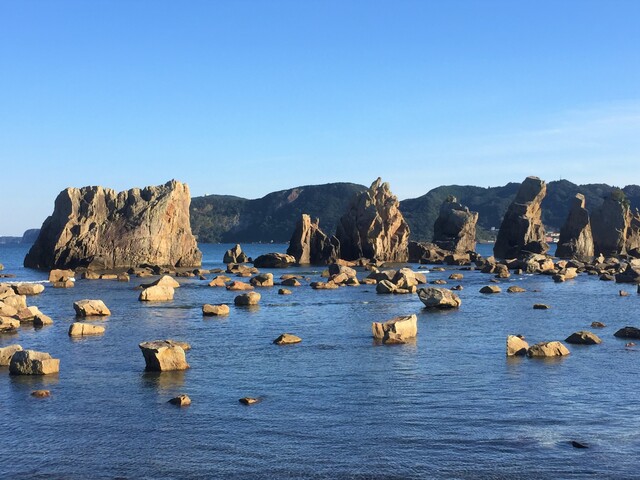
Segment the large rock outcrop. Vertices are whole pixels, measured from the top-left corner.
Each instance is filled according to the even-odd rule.
[[[560,231],[560,237],[556,252],[556,256],[560,258],[574,258],[580,260],[587,260],[594,256],[594,246],[589,216],[589,214],[585,206],[585,196],[579,193],[573,199],[569,214],[563,226]]]
[[[133,189],[119,193],[113,190],[100,187],[67,188],[58,195],[53,214],[45,220],[38,238],[25,258],[24,263],[26,267],[42,269],[87,267],[98,269],[109,269],[147,264],[188,267],[201,265],[201,253],[198,249],[195,237],[191,233],[189,213],[190,195],[188,185],[172,180],[164,185]]]
[[[456,254],[463,254],[469,251],[475,251],[476,241],[476,225],[478,218],[478,212],[472,212],[465,206],[458,202],[455,197],[449,196],[441,206],[439,215],[434,225],[434,232],[433,243],[445,250],[450,251]]]
[[[404,262],[408,260],[408,240],[410,231],[408,225],[399,209],[399,203],[396,197],[391,193],[388,183],[383,183],[379,177],[368,189],[355,197],[345,215],[341,218],[336,231],[336,236],[340,243],[340,254],[343,259],[350,260],[355,260],[362,257],[379,261]]]
[[[627,235],[631,217],[628,203],[623,192],[618,189],[614,189],[611,193],[604,201],[600,207],[594,210],[591,219],[591,225],[594,244],[594,251],[595,255],[602,255],[606,257],[615,256],[626,253]]]
[[[293,256],[298,264],[327,264],[335,262],[339,258],[340,246],[339,242],[335,236],[329,237],[319,228],[319,218],[312,222],[310,216],[303,213],[293,233],[286,253]]]
[[[626,245],[626,249],[627,253],[636,257],[640,257],[640,211],[636,210],[629,217],[629,226],[627,232]]]
[[[541,218],[541,204],[546,194],[546,183],[537,177],[529,176],[522,183],[514,200],[509,207],[503,219],[494,248],[494,255],[499,258],[515,258],[525,253],[536,253],[543,254],[547,252],[549,247],[545,240],[545,230]]]

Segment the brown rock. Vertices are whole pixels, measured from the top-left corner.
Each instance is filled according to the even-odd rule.
[[[495,285],[491,285],[489,286],[485,286],[480,289],[480,293],[487,294],[494,294],[499,293],[501,292],[501,288]]]
[[[151,371],[161,371],[184,370],[189,368],[186,358],[184,349],[173,341],[163,340],[144,342],[139,344],[145,360],[146,366],[146,370]]]
[[[224,304],[214,305],[209,304],[205,304],[202,308],[202,312],[204,316],[222,316],[230,314],[230,309],[228,305]]]
[[[295,257],[286,254],[276,253],[266,253],[268,254],[261,255],[254,260],[254,267],[259,268],[286,268],[292,266],[296,263]]]
[[[110,310],[106,306],[102,300],[93,300],[85,299],[76,302],[75,301],[73,305],[77,316],[87,317],[88,316],[107,316],[111,314]]]
[[[233,281],[226,286],[226,289],[230,291],[241,291],[252,290],[255,288],[251,285],[240,281]]]
[[[273,341],[274,344],[281,345],[300,343],[302,340],[301,338],[292,334],[286,333],[284,333],[281,335]]]
[[[419,298],[427,308],[434,308],[443,309],[458,308],[461,304],[460,298],[455,294],[449,290],[442,288],[431,287],[427,288],[422,288],[418,290],[418,294]]]
[[[258,398],[248,397],[244,397],[239,399],[239,402],[244,405],[250,406],[260,402],[261,400]]]
[[[183,407],[191,405],[191,400],[186,394],[182,394],[169,400],[167,403],[181,407]]]
[[[235,306],[246,306],[257,305],[261,298],[260,294],[256,292],[248,292],[250,293],[241,294],[235,297],[234,302]]]
[[[37,283],[21,283],[13,286],[14,291],[18,295],[25,295],[30,296],[39,294],[43,292],[45,288],[43,284]]]
[[[572,334],[568,337],[564,341],[570,344],[581,344],[585,345],[600,344],[601,340],[598,336],[588,331],[580,331]]]
[[[568,217],[560,231],[560,237],[555,255],[560,258],[572,258],[586,260],[594,256],[594,244],[588,212],[585,207],[585,196],[579,193],[574,198],[572,202]]]
[[[225,255],[223,257],[223,263],[227,264],[231,263],[235,264],[239,264],[248,262],[249,260],[245,253],[242,250],[240,245],[236,244],[232,249],[226,251]]]
[[[36,390],[31,393],[31,396],[38,398],[46,398],[51,396],[51,392],[48,390],[44,390],[40,389],[42,390]]]
[[[14,353],[24,350],[21,346],[17,344],[9,345],[0,349],[0,366],[8,366]]]
[[[594,244],[594,255],[615,256],[626,253],[626,244],[629,225],[631,220],[629,207],[624,194],[620,189],[614,189],[611,193],[604,201],[601,206],[594,210],[591,219],[591,225]]]
[[[269,273],[265,273],[254,276],[250,280],[250,284],[255,287],[270,287],[274,286],[273,274]]]
[[[319,227],[319,218],[312,222],[310,216],[306,214],[302,214],[301,218],[298,222],[290,240],[287,254],[293,256],[298,264],[326,264],[334,262],[340,257],[340,244],[336,237],[328,237]]]
[[[449,279],[452,280],[462,280],[464,276],[463,274],[459,273],[453,273],[449,275]]]
[[[222,275],[218,275],[211,280],[208,285],[212,287],[224,287],[226,286],[226,282],[230,281],[230,278],[226,276]]]
[[[281,285],[291,287],[297,287],[301,286],[301,283],[295,278],[289,278],[281,281]]]
[[[518,286],[510,286],[507,290],[508,293],[519,293],[526,292],[526,290],[525,289]]]
[[[449,196],[441,206],[439,215],[434,225],[433,243],[444,250],[452,252],[456,254],[463,254],[469,251],[475,251],[476,241],[476,225],[478,218],[478,213],[469,211],[469,209],[458,202],[455,197]]]
[[[168,275],[163,275],[162,277],[152,283],[140,285],[143,289],[148,288],[155,286],[161,286],[170,287],[174,289],[180,287],[180,283]]]
[[[557,341],[552,341],[550,342],[542,342],[535,345],[531,346],[527,352],[528,357],[546,357],[565,356],[570,354],[570,352],[561,342]]]
[[[73,270],[65,269],[52,269],[49,274],[49,282],[53,283],[58,282],[65,282],[69,280],[73,280],[75,276],[75,272]]]
[[[529,348],[528,343],[524,339],[519,336],[510,335],[507,337],[506,356],[525,356]]]
[[[31,350],[22,350],[14,353],[10,360],[9,369],[10,374],[15,375],[43,375],[59,373],[59,359],[52,358],[50,354],[43,352],[39,352]]]
[[[174,296],[174,288],[167,286],[156,285],[144,289],[140,294],[138,300],[141,301],[153,302],[164,301],[169,301],[173,300]]]
[[[105,328],[101,326],[86,323],[76,322],[70,326],[68,333],[69,336],[84,336],[101,335],[105,333]]]
[[[11,295],[6,297],[1,301],[6,305],[12,307],[19,311],[19,310],[27,308],[26,297],[25,295]]]
[[[594,328],[603,328],[607,326],[604,323],[596,321],[595,321],[591,323],[591,327]]]
[[[281,295],[291,295],[292,293],[292,291],[284,288],[280,288],[278,291],[278,294]]]
[[[376,284],[376,293],[381,294],[391,294],[395,292],[398,288],[395,284],[388,280],[382,280]]]
[[[312,282],[310,285],[312,289],[317,290],[323,290],[338,289],[339,287],[338,285],[330,281],[328,282]]]
[[[381,341],[386,344],[403,343],[412,338],[416,337],[417,333],[417,318],[415,314],[414,315],[397,317],[382,323],[380,322],[372,322],[372,331],[374,339]]]

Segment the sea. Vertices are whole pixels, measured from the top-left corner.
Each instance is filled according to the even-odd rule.
[[[271,271],[276,278],[289,273],[304,276],[301,287],[291,287],[293,295],[278,295],[278,286],[258,289],[262,297],[257,307],[233,307],[234,292],[207,286],[208,281],[182,277],[173,302],[139,303],[136,286],[154,279],[132,277],[129,283],[105,280],[78,280],[74,288],[57,290],[45,283],[45,292],[27,299],[56,322],[39,330],[26,326],[13,335],[0,335],[0,347],[18,343],[24,348],[48,352],[61,362],[58,376],[10,376],[6,367],[0,367],[0,478],[5,479],[473,479],[640,479],[640,348],[612,335],[626,325],[640,327],[640,299],[635,286],[604,282],[584,274],[559,285],[545,275],[519,275],[500,281],[503,293],[485,296],[478,291],[493,278],[478,271],[462,271],[464,278],[446,285],[462,284],[460,309],[448,311],[425,310],[417,295],[378,295],[374,286],[342,287],[336,290],[313,290],[308,283],[321,279],[322,267],[295,267]],[[591,330],[591,321],[605,322],[606,328],[592,330],[603,339],[599,346],[569,346],[570,356],[552,359],[506,358],[505,349],[507,334],[523,334],[529,343],[564,339],[578,330]],[[186,359],[192,368],[181,372],[147,373],[139,342],[170,338],[191,343]],[[76,319],[72,303],[82,299],[102,299],[113,314],[95,322],[107,328],[103,336],[73,339],[66,332]],[[419,317],[416,342],[390,346],[374,344],[370,324],[410,313]],[[21,267],[28,245],[1,245],[0,262],[16,281],[46,281],[47,274]],[[203,269],[223,268],[223,253],[232,245],[202,244]],[[248,244],[242,246],[249,256],[286,251],[286,244]],[[228,317],[203,317],[201,310],[204,303],[228,303],[232,308]],[[285,331],[302,337],[301,344],[276,346],[271,342]],[[425,270],[428,280],[445,279],[461,267],[447,267],[445,272]],[[180,408],[166,402],[179,394],[188,394],[193,404]],[[29,395],[34,389],[50,389],[52,397],[41,399]],[[260,403],[246,407],[237,400],[244,397],[260,397]],[[509,285],[523,286],[525,293],[506,294]],[[491,245],[478,245],[481,255],[491,255]],[[533,310],[533,303],[549,304],[549,310]],[[573,448],[576,441],[589,448]]]

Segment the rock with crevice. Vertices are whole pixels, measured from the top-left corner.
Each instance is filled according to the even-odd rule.
[[[494,247],[494,255],[498,258],[509,259],[518,257],[524,254],[543,254],[547,252],[549,247],[545,240],[546,235],[541,216],[541,204],[546,194],[546,183],[537,177],[529,176],[522,183],[514,200],[509,207],[502,221]]]
[[[59,372],[59,368],[60,360],[51,357],[49,353],[30,350],[21,350],[14,353],[11,358],[9,366],[9,372],[13,375],[41,375],[54,374]]]
[[[407,316],[399,316],[385,322],[372,322],[372,331],[374,339],[386,344],[403,343],[410,339],[416,337],[418,332],[417,327],[417,316],[415,314]]]
[[[618,189],[614,189],[605,199],[601,205],[593,211],[591,218],[591,225],[594,244],[594,254],[609,257],[614,257],[626,253],[626,247],[627,237],[630,219],[630,212],[628,203],[623,192]]]
[[[163,185],[119,192],[98,186],[78,188],[67,188],[58,195],[53,214],[45,220],[36,241],[25,258],[24,263],[25,267],[41,269],[86,267],[95,271],[148,264],[187,267],[200,265],[202,255],[191,232],[189,212],[190,196],[188,185],[173,180]]]
[[[309,264],[319,265],[328,264],[334,262],[340,258],[340,244],[338,240],[335,236],[330,237],[323,232],[319,226],[319,219],[312,220],[308,214],[302,214],[291,237],[287,251],[287,254],[293,256],[298,264],[304,265]]]
[[[475,251],[476,241],[476,226],[478,218],[478,212],[472,212],[465,206],[458,202],[455,196],[449,196],[442,204],[434,226],[433,243],[444,250],[452,252],[455,254],[463,254],[470,251]]]
[[[81,336],[88,336],[101,335],[105,333],[105,328],[101,326],[85,323],[79,322],[75,322],[69,327],[68,335],[72,337]]]
[[[561,342],[557,341],[552,341],[548,342],[543,342],[536,344],[532,346],[528,349],[527,354],[530,357],[535,357],[539,358],[544,357],[550,357],[565,356],[570,354],[570,352]]]
[[[352,201],[346,213],[340,220],[335,234],[340,244],[340,256],[346,260],[355,260],[362,258],[379,261],[396,262],[404,262],[408,260],[408,246],[410,229],[399,208],[399,201],[390,191],[388,183],[383,183],[379,177],[369,188],[355,197]]]
[[[223,257],[223,263],[228,264],[230,263],[235,264],[240,264],[248,262],[250,260],[247,256],[242,250],[240,245],[236,244],[235,246],[230,249],[226,251]]]
[[[507,337],[506,348],[506,356],[525,356],[529,348],[528,344],[521,336],[517,335],[510,335]]]
[[[146,366],[146,370],[151,371],[165,371],[184,370],[190,368],[187,362],[184,348],[178,343],[168,340],[158,340],[156,341],[144,342],[139,344],[145,360]]]
[[[560,231],[560,236],[555,255],[560,258],[570,258],[574,259],[587,260],[594,256],[594,245],[590,222],[589,213],[585,207],[585,198],[583,194],[578,193],[573,199],[568,216]]]

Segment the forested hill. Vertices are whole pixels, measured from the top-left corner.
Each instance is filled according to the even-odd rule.
[[[200,242],[285,242],[289,240],[297,221],[303,212],[320,219],[320,226],[327,234],[334,234],[337,223],[355,194],[365,190],[366,186],[348,183],[332,183],[323,185],[304,186],[268,194],[264,198],[250,200],[231,196],[211,195],[193,198],[191,205],[191,223],[193,232]],[[504,186],[489,188],[453,185],[437,187],[420,197],[401,201],[400,208],[410,226],[412,240],[430,241],[440,206],[448,195],[453,195],[472,210],[479,212],[478,235],[480,239],[489,238],[491,227],[499,228],[503,216],[519,188],[520,183],[510,183]],[[577,193],[585,194],[587,208],[591,211],[602,203],[613,187],[605,184],[576,185],[566,180],[548,182],[547,194],[543,202],[543,221],[549,229],[558,231],[566,218],[572,197]],[[623,189],[633,208],[640,208],[640,185],[629,185]]]

